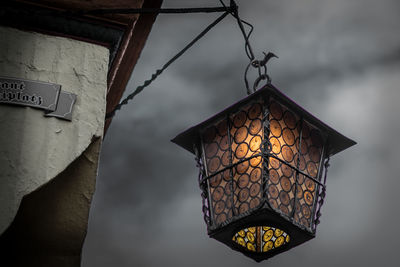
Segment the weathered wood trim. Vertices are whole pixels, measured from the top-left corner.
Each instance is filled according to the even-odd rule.
[[[120,46],[120,50],[109,73],[108,82],[107,107],[106,112],[111,112],[119,102],[125,90],[125,88],[130,78],[131,74],[144,46],[153,24],[158,14],[141,14],[137,21],[133,22],[131,26],[127,31],[122,45]],[[160,8],[163,0],[146,0],[142,7],[145,8]],[[105,132],[106,132],[112,120],[112,118],[106,120],[105,125]]]

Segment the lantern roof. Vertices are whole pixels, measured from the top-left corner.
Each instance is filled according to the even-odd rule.
[[[283,104],[285,105],[298,115],[321,130],[328,137],[329,143],[329,156],[336,154],[356,144],[356,142],[346,137],[323,122],[307,111],[302,107],[271,84],[268,84],[263,87],[252,94],[228,107],[222,111],[202,122],[192,127],[181,133],[171,140],[174,143],[194,154],[194,149],[193,144],[200,144],[200,137],[199,132],[211,123],[223,118],[228,114],[236,111],[238,107],[255,99],[261,96],[270,96],[274,97]]]

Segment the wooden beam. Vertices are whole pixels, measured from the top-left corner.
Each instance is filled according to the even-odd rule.
[[[144,46],[153,24],[158,14],[141,14],[136,22],[135,20],[127,31],[124,37],[123,43],[120,47],[120,49],[112,67],[109,73],[108,82],[107,105],[107,113],[113,110],[114,108],[120,101],[135,65]],[[163,0],[146,0],[142,7],[145,8],[160,8]],[[105,134],[110,124],[113,119],[112,118],[110,118],[105,121]]]

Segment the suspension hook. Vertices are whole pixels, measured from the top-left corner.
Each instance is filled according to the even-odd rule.
[[[263,51],[264,57],[262,60],[251,60],[247,66],[245,70],[244,78],[247,91],[248,96],[249,95],[257,90],[258,83],[262,80],[267,80],[267,83],[270,84],[271,80],[268,74],[267,73],[267,67],[266,65],[270,59],[274,57],[279,58],[274,53],[270,52],[267,54]],[[249,84],[247,78],[247,74],[250,67],[251,66],[258,69],[258,76],[253,85],[253,90],[251,91],[249,87]]]

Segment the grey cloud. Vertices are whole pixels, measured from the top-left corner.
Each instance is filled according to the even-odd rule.
[[[394,0],[374,1],[370,0],[336,1],[299,0],[295,1],[243,1],[238,1],[243,18],[255,25],[255,31],[251,40],[258,56],[264,50],[276,52],[281,58],[270,61],[269,71],[275,85],[328,124],[357,141],[358,145],[332,158],[328,179],[328,193],[316,239],[263,263],[269,266],[354,266],[395,265],[396,241],[400,234],[396,223],[399,218],[395,195],[400,185],[396,137],[400,136],[399,118],[400,36],[397,29],[400,24],[400,3]],[[242,75],[248,62],[244,53],[243,40],[233,18],[228,18],[212,30],[148,88],[117,114],[104,142],[97,188],[91,212],[88,236],[85,244],[83,266],[226,266],[257,266],[254,262],[207,237],[205,225],[202,218],[200,192],[197,183],[197,172],[192,155],[168,141],[178,133],[212,115],[245,95]],[[159,15],[127,90],[139,84],[171,57],[218,15]],[[212,6],[219,1],[166,1],[164,7],[199,6]]]

